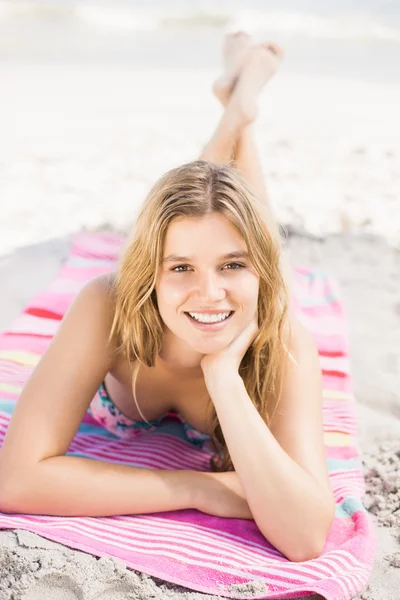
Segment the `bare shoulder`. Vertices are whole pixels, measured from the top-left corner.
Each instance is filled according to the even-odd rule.
[[[299,319],[293,311],[294,310],[289,310],[284,326],[283,331],[283,336],[286,343],[293,344],[308,343],[313,345],[314,341],[311,333]]]
[[[71,327],[71,321],[75,319],[76,327],[84,329],[88,328],[89,324],[93,324],[105,340],[110,334],[115,314],[115,296],[114,291],[115,273],[105,273],[97,276],[85,283],[72,302],[63,318],[62,326],[64,321],[68,331]],[[116,356],[117,341],[114,335],[107,345],[112,354]]]
[[[114,319],[115,307],[115,272],[98,275],[85,284],[81,290],[79,295],[87,300],[88,306],[93,305],[97,307],[110,319]]]
[[[109,272],[97,276],[92,279],[86,284],[94,289],[95,289],[112,299],[114,298],[115,283],[116,277],[116,272]]]

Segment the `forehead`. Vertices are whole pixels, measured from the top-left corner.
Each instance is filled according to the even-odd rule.
[[[228,251],[239,250],[246,250],[246,244],[241,234],[233,224],[226,218],[223,215],[215,214],[199,218],[181,218],[173,220],[168,227],[164,244],[164,254],[173,253],[186,254],[207,248],[216,252],[220,249]]]

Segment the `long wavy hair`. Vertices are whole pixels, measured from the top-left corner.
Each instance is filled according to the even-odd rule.
[[[231,165],[221,165],[209,161],[197,160],[167,171],[154,185],[147,196],[121,253],[113,285],[115,312],[109,340],[115,336],[117,343],[116,351],[135,364],[132,373],[133,392],[136,405],[143,419],[136,397],[136,382],[140,365],[154,366],[156,357],[161,350],[163,341],[163,322],[158,310],[155,286],[163,256],[164,242],[169,225],[175,218],[188,217],[200,218],[215,213],[221,214],[235,226],[245,240],[252,263],[259,276],[258,317],[259,331],[242,359],[239,370],[249,396],[266,424],[270,427],[272,407],[277,407],[281,393],[282,372],[285,354],[289,354],[284,333],[289,322],[288,315],[290,299],[289,287],[281,267],[282,244],[279,228],[266,202],[254,193],[240,171]],[[211,471],[233,470],[233,465],[214,406],[209,398],[212,411],[211,438],[218,452],[211,457]]]

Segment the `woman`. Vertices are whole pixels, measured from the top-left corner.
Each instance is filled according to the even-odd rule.
[[[283,53],[276,44],[253,45],[246,33],[227,35],[224,47],[225,73],[212,87],[225,109],[217,129],[198,160],[169,171],[156,182],[145,201],[115,273],[93,279],[83,287],[66,314],[55,337],[27,383],[17,403],[0,454],[0,509],[4,512],[57,515],[118,515],[194,508],[214,515],[254,519],[265,537],[292,560],[319,555],[334,516],[334,502],[325,461],[322,420],[322,386],[318,354],[311,336],[291,313],[288,287],[284,277],[279,230],[268,205],[266,190],[251,130],[257,111],[257,95],[279,66]],[[185,470],[149,470],[64,455],[88,408],[95,419],[125,440],[157,427],[172,411],[179,415],[190,443],[215,450],[210,473]]]

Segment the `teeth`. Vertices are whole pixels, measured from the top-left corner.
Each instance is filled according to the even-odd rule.
[[[200,322],[208,323],[217,322],[224,320],[232,313],[230,312],[225,312],[227,313],[222,313],[209,315],[203,314],[193,313],[189,313],[190,316],[196,320]]]

